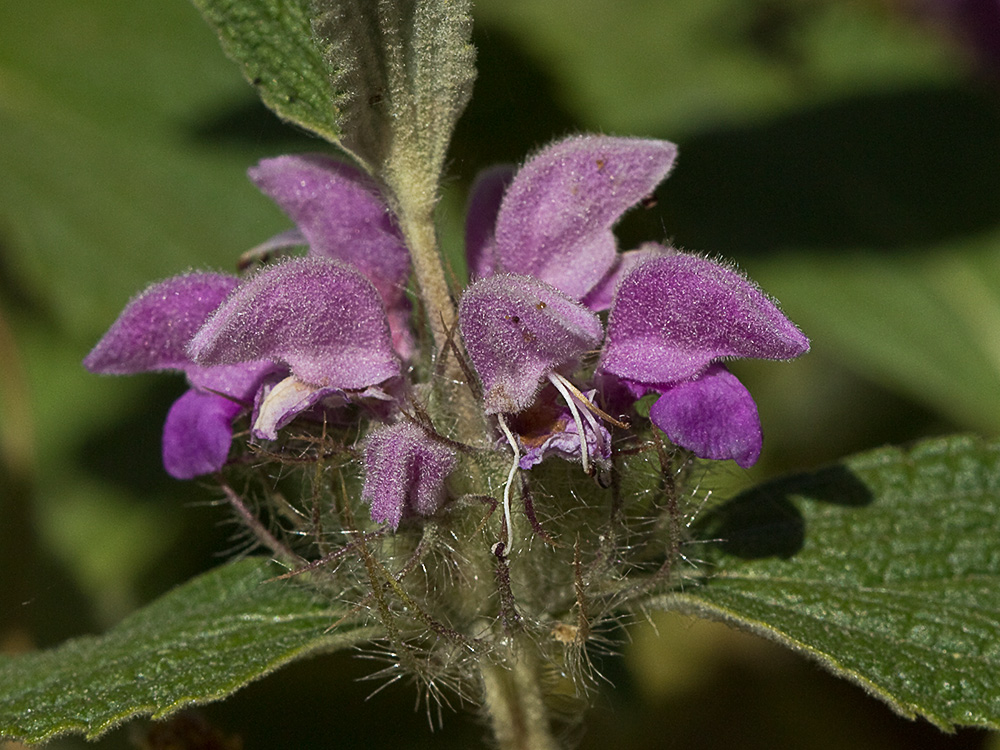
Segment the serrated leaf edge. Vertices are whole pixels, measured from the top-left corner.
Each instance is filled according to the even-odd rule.
[[[878,685],[857,672],[845,666],[834,656],[806,643],[775,627],[757,619],[745,617],[727,608],[706,601],[690,593],[673,593],[660,598],[647,606],[663,611],[671,611],[717,621],[775,642],[818,663],[836,675],[856,684],[872,696],[887,704],[895,713],[908,719],[922,717],[943,731],[951,734],[957,728],[955,723],[920,705],[900,701]],[[961,725],[1000,730],[1000,722],[977,719]]]

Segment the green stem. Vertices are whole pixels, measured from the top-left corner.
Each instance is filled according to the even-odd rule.
[[[457,430],[453,437],[466,443],[477,444],[486,440],[487,429],[481,409],[472,394],[472,390],[464,384],[465,374],[459,364],[457,351],[461,351],[462,344],[457,328],[457,313],[447,282],[437,242],[436,228],[433,221],[434,205],[422,192],[416,190],[415,198],[408,203],[401,200],[397,207],[398,220],[408,246],[422,301],[432,335],[436,357],[445,357],[444,378],[436,384],[444,389],[443,401],[454,416]],[[458,350],[447,352],[449,337]]]
[[[485,696],[484,705],[489,715],[497,746],[502,750],[558,750],[559,744],[552,734],[540,678],[540,666],[530,644],[516,637],[512,641],[506,658],[499,663],[487,662],[480,667]]]
[[[400,207],[399,217],[401,228],[406,239],[422,299],[431,330],[435,348],[439,355],[444,350],[448,332],[454,327],[457,315],[447,283],[437,244],[436,230],[433,219],[433,204],[416,206],[404,205]]]

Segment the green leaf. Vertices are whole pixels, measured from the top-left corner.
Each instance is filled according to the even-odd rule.
[[[340,142],[339,106],[345,94],[334,86],[334,81],[342,75],[345,62],[324,57],[313,35],[312,26],[313,14],[310,0],[192,0],[218,35],[226,55],[239,64],[246,79],[256,87],[263,102],[280,116],[318,134],[334,143]]]
[[[128,0],[112,0],[85,8],[72,0],[40,0],[19,12],[0,4],[0,160],[5,178],[0,181],[0,244],[3,254],[3,295],[11,294],[11,309],[42,322],[51,314],[56,329],[75,339],[74,356],[78,361],[118,314],[126,301],[149,283],[192,267],[233,270],[240,253],[288,226],[288,220],[246,179],[246,167],[278,148],[274,142],[261,142],[262,113],[242,110],[251,95],[193,7],[181,2],[138,6]],[[254,133],[245,140],[232,140],[217,131],[229,118],[239,116]],[[51,40],[52,29],[68,30],[55,44]],[[278,144],[287,150],[291,134],[289,130]],[[30,298],[33,308],[14,295]]]
[[[408,191],[410,182],[419,180],[420,186],[434,194],[455,123],[469,100],[475,74],[469,1],[463,0],[318,0],[315,30],[324,45],[324,56],[330,69],[338,66],[337,87],[349,93],[344,108],[344,145],[365,162],[398,193]]]
[[[701,536],[718,539],[706,556],[714,568],[700,582],[657,602],[662,608],[684,610],[734,623],[794,648],[865,688],[905,717],[923,716],[946,730],[958,725],[1000,727],[1000,508],[1000,446],[964,436],[926,441],[911,449],[884,448],[852,458],[828,468],[769,483],[747,491],[710,514],[701,527]]]
[[[102,636],[77,638],[53,650],[0,659],[0,735],[35,743],[66,732],[82,732],[92,739],[121,722],[144,713],[161,719],[185,706],[218,700],[290,661],[318,652],[339,649],[372,637],[373,630],[351,621],[342,621],[334,631],[327,630],[345,616],[345,611],[319,599],[305,587],[286,581],[267,581],[282,570],[262,559],[247,559],[224,565],[177,588]]]

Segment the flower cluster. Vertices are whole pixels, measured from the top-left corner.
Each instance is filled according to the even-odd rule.
[[[731,358],[791,359],[808,350],[808,340],[755,285],[725,264],[652,243],[620,253],[612,229],[621,216],[653,191],[674,165],[675,146],[663,141],[585,136],[561,140],[538,153],[519,169],[499,167],[480,175],[470,197],[465,236],[471,281],[459,299],[455,353],[465,360],[484,414],[497,431],[487,449],[513,452],[512,476],[553,456],[579,461],[588,474],[612,458],[612,432],[626,430],[631,406],[646,393],[658,394],[648,417],[674,444],[706,459],[732,459],[745,468],[758,460],[762,433],[753,398],[722,363]],[[329,418],[350,404],[361,405],[372,427],[364,445],[364,498],[370,503],[372,518],[396,528],[405,517],[435,515],[448,500],[446,481],[463,446],[437,432],[432,421],[413,419],[423,409],[409,374],[423,354],[416,346],[406,288],[411,268],[406,244],[376,183],[355,169],[326,157],[311,155],[267,159],[250,171],[251,179],[287,213],[297,227],[260,246],[266,252],[306,245],[308,254],[271,264],[244,279],[218,273],[191,273],[158,283],[133,300],[84,362],[94,372],[122,374],[173,369],[185,373],[191,388],[172,406],[164,427],[163,459],[172,477],[188,478],[220,471],[229,460],[235,419],[249,414],[253,441],[272,441],[293,419]]]

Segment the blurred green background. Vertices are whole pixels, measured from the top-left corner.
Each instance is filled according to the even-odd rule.
[[[737,485],[882,444],[961,430],[997,435],[1000,417],[1000,85],[953,36],[877,0],[483,0],[475,6],[480,73],[474,98],[456,134],[441,211],[443,243],[458,258],[465,191],[477,170],[496,161],[516,161],[557,136],[580,131],[665,138],[680,144],[680,160],[653,208],[633,212],[619,228],[623,246],[654,238],[733,260],[751,274],[813,339],[814,352],[795,364],[743,363],[734,368],[757,397],[767,437],[764,458],[751,472],[728,470]],[[278,122],[257,101],[186,0],[35,0],[30,4],[0,3],[0,649],[18,651],[105,629],[136,607],[237,549],[236,529],[210,489],[169,479],[159,464],[159,433],[167,407],[185,387],[180,377],[99,378],[78,364],[132,295],[152,281],[192,268],[234,269],[238,254],[287,226],[286,220],[244,177],[258,158],[289,151],[324,150],[324,144]],[[669,616],[632,627],[617,656],[600,659],[599,669],[616,688],[602,690],[588,719],[583,748],[961,748],[1000,747],[985,731],[942,735],[924,722],[909,722],[797,656],[722,627]],[[371,663],[340,654],[291,667],[204,711],[207,719],[253,748],[477,747],[483,732],[474,718],[445,712],[443,730],[432,731],[409,686],[396,684],[369,700]],[[115,731],[93,747],[129,748],[141,726]],[[83,740],[63,739],[51,747],[80,748]]]

